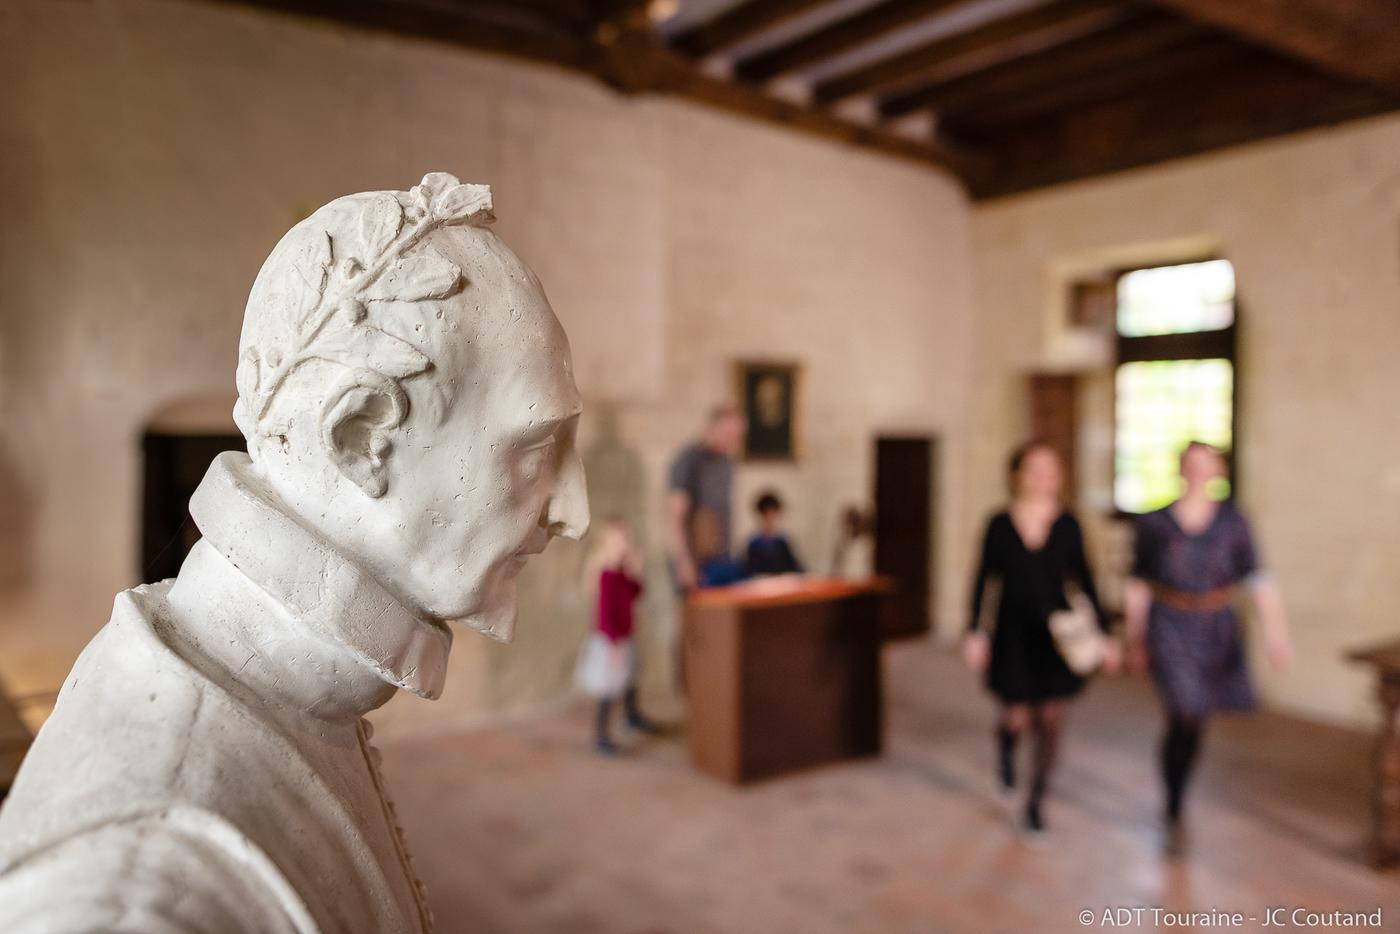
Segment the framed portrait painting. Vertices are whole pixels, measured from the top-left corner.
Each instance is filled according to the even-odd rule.
[[[797,422],[800,387],[800,366],[796,364],[768,362],[742,362],[736,363],[737,396],[747,423],[744,445],[744,459],[786,461],[796,460],[798,452]]]

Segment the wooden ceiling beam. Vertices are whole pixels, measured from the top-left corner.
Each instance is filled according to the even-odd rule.
[[[1122,0],[1066,0],[1028,10],[960,33],[937,39],[903,53],[831,77],[813,85],[813,100],[824,107],[847,97],[922,77],[931,77],[941,69],[969,59],[1003,59],[1019,53],[1032,41],[1065,38],[1122,19],[1125,14]]]
[[[922,19],[976,0],[886,0],[881,3],[838,20],[792,41],[742,59],[735,64],[734,72],[738,79],[751,83],[762,83],[779,75],[834,56]]]
[[[536,4],[522,5],[512,14],[507,3],[460,0],[451,8],[410,3],[387,3],[376,0],[213,0],[227,5],[257,7],[274,12],[337,22],[369,30],[444,42],[459,46],[555,64],[580,70],[592,69],[597,55],[589,37],[570,34],[567,30],[549,29],[550,22],[541,16]]]
[[[1389,91],[1400,91],[1400,4],[1392,0],[1151,0],[1154,4],[1250,42],[1307,63],[1334,75],[1365,81]]]
[[[1247,58],[1273,57],[1271,53],[1245,45],[1227,36],[1212,34],[1160,55],[1141,56],[1121,63],[1108,71],[1086,74],[1034,88],[1022,88],[997,99],[981,99],[967,112],[944,110],[939,113],[938,126],[965,138],[976,139],[1003,134],[1027,123],[1053,118],[1061,113],[1152,90],[1166,82],[1192,80],[1198,75]]]
[[[747,0],[713,18],[683,32],[671,39],[670,46],[677,52],[697,59],[737,43],[764,30],[778,25],[819,5],[824,0]]]
[[[470,13],[485,6],[505,7],[512,5],[565,23],[571,27],[582,28],[589,26],[597,19],[596,12],[591,0],[485,0],[449,0],[453,5],[461,8]]]
[[[1128,21],[1031,55],[978,71],[896,92],[880,100],[877,106],[882,118],[897,118],[921,109],[967,110],[981,100],[993,100],[1082,77],[1107,72],[1117,65],[1155,54],[1201,36],[1200,27],[1174,18],[1149,17]]]
[[[666,50],[661,50],[649,59],[652,77],[650,90],[669,93],[735,113],[783,125],[832,140],[857,145],[946,170],[959,177],[978,168],[979,155],[974,151],[958,149],[940,140],[921,141],[898,135],[880,127],[860,124],[765,94],[760,90],[711,77],[700,72],[688,61]]]
[[[1397,109],[1400,98],[1361,84],[1340,80],[1275,56],[1261,54],[1138,93],[1094,106],[1073,109],[1034,125],[1017,127],[999,141],[984,141],[992,156],[968,179],[975,198],[986,199],[1142,166]]]
[[[781,125],[827,139],[852,144],[947,171],[957,177],[979,168],[978,153],[960,150],[936,140],[922,141],[898,135],[880,127],[863,125],[767,95],[757,89],[728,82],[704,74],[692,61],[661,45],[645,20],[627,14],[608,21],[589,38],[535,32],[467,13],[472,3],[461,4],[454,13],[443,8],[361,0],[213,0],[224,4],[257,7],[283,14],[329,20],[351,26],[446,43],[564,67],[591,75],[626,93],[663,93],[694,100],[716,108]]]

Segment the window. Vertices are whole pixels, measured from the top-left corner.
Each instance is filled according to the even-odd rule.
[[[1119,511],[1138,514],[1164,506],[1178,495],[1178,456],[1189,440],[1203,440],[1230,454],[1236,429],[1235,357],[1236,317],[1234,269],[1226,259],[1202,262],[1134,270],[1121,274],[1117,281],[1118,364],[1115,376],[1114,502]],[[1216,493],[1221,499],[1230,495],[1233,474]]]

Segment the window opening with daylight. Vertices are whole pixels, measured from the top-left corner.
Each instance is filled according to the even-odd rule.
[[[1116,295],[1118,362],[1115,377],[1114,499],[1118,511],[1140,514],[1169,504],[1179,493],[1178,457],[1188,441],[1201,440],[1222,450],[1232,465],[1230,477],[1222,480],[1216,494],[1220,498],[1230,497],[1235,480],[1232,454],[1236,430],[1236,312],[1234,268],[1227,259],[1132,270],[1118,276]]]

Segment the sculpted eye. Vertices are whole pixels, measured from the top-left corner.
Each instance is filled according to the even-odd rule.
[[[552,437],[547,440],[529,447],[521,451],[517,464],[521,477],[527,481],[536,479],[547,466],[552,463],[558,440]]]

